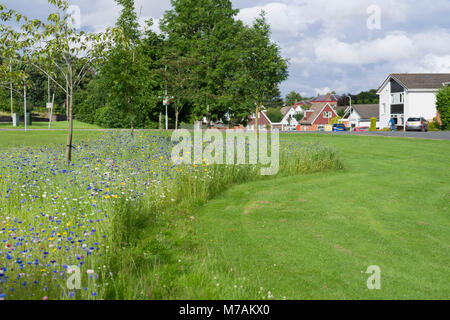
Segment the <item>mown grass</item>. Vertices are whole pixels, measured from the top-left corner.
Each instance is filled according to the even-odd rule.
[[[449,299],[450,287],[446,279],[450,273],[450,214],[450,143],[446,141],[433,141],[375,137],[361,137],[322,135],[287,135],[284,139],[333,145],[339,150],[344,164],[344,170],[301,176],[286,177],[266,182],[255,182],[234,187],[209,203],[196,212],[196,228],[197,240],[204,244],[206,269],[215,270],[216,281],[211,276],[210,281],[220,283],[220,289],[215,290],[213,297],[227,299],[254,298],[234,288],[241,283],[238,279],[246,278],[253,287],[262,288],[265,298],[272,297],[279,299]],[[366,283],[370,274],[364,274],[371,264],[381,267],[381,290],[368,290]]]
[[[74,130],[85,129],[102,129],[99,126],[91,124],[85,123],[75,120],[73,121]],[[49,122],[33,122],[32,125],[28,125],[26,128],[31,130],[36,129],[43,130],[43,129],[47,130],[49,127]],[[56,122],[51,122],[51,129],[57,130],[68,129],[68,121],[60,121]],[[12,126],[12,123],[0,123],[0,129],[24,129],[25,127],[24,123],[20,122],[19,126],[15,127]]]

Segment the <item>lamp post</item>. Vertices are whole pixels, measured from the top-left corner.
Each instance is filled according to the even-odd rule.
[[[27,131],[27,101],[26,90],[26,86],[24,83],[24,125],[25,129],[23,130]]]

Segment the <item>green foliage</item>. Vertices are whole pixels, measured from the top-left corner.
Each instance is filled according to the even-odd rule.
[[[377,119],[373,117],[373,118],[370,119],[370,127],[369,131],[376,131],[377,127],[376,129],[376,125]]]
[[[119,108],[115,108],[110,106],[111,105],[106,105],[96,110],[94,119],[94,124],[106,128],[124,128],[128,127],[129,123],[129,116],[126,112]]]
[[[437,131],[441,130],[441,125],[438,121],[436,117],[435,117],[432,122],[429,123],[429,131]]]
[[[450,128],[450,86],[446,86],[439,90],[437,94],[437,101],[436,103],[437,109],[439,113],[442,124],[441,128],[443,129],[441,130],[449,130]]]
[[[47,81],[51,81],[51,94],[56,91],[54,113],[68,114],[70,120],[74,114],[81,121],[126,128],[124,122],[129,121],[128,126],[139,128],[155,127],[164,108],[162,102],[166,84],[174,100],[169,109],[170,119],[192,122],[204,117],[214,121],[222,120],[230,125],[247,123],[249,114],[256,105],[280,109],[283,103],[278,86],[287,76],[287,61],[280,56],[281,49],[270,40],[270,28],[263,15],[254,21],[253,26],[246,26],[236,18],[238,11],[234,9],[230,0],[173,0],[173,9],[165,13],[161,22],[162,36],[151,31],[152,21],[148,20],[145,32],[140,30],[133,0],[116,0],[122,10],[114,28],[109,28],[103,33],[97,34],[75,30],[69,23],[71,18],[66,12],[68,0],[48,0],[55,10],[45,21],[27,19],[19,13],[0,6],[3,21],[17,20],[22,28],[1,28],[0,85],[12,80],[18,93],[15,98],[19,100],[24,81],[28,88],[28,105],[43,108],[48,100]],[[128,116],[109,121],[105,116],[107,109],[111,114]],[[6,98],[0,97],[0,108],[6,109]],[[9,61],[13,61],[13,72],[9,72]],[[168,65],[167,73],[161,72]],[[37,46],[42,41],[46,46]],[[169,60],[176,55],[175,61]]]
[[[302,119],[303,121],[303,119],[305,115],[304,113],[298,113],[296,114],[295,114],[294,118],[298,121],[296,122],[300,122]]]
[[[270,120],[274,123],[276,123],[280,122],[283,118],[283,116],[280,110],[275,108],[271,108],[269,109],[268,109],[266,114]]]
[[[340,118],[343,118],[345,114],[345,112],[346,110],[342,108],[338,110],[337,113]]]
[[[340,117],[336,117],[331,119],[330,118],[329,124],[336,124],[340,123],[339,120],[343,119]]]
[[[365,92],[364,91],[360,93],[357,95],[357,99],[355,103],[362,104],[378,104],[379,102],[379,96],[376,94],[377,90],[373,89],[372,90]]]
[[[286,95],[285,102],[286,105],[288,106],[292,106],[297,102],[299,102],[303,100],[303,98],[300,93],[294,92],[296,91],[291,91],[290,93]]]

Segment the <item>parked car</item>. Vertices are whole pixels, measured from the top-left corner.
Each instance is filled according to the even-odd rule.
[[[357,127],[352,131],[357,132],[368,132],[370,128],[371,127],[365,126],[359,126],[361,127]]]
[[[347,130],[345,124],[333,124],[332,129],[333,132],[344,131],[346,131]]]
[[[408,119],[405,125],[406,127],[406,131],[411,131],[415,130],[424,132],[428,132],[429,126],[429,124],[427,120],[422,117],[416,117],[412,118],[408,118]]]

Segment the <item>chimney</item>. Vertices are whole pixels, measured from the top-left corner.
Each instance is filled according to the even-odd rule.
[[[329,93],[327,93],[326,97],[326,101],[330,101],[331,99],[331,94]]]

